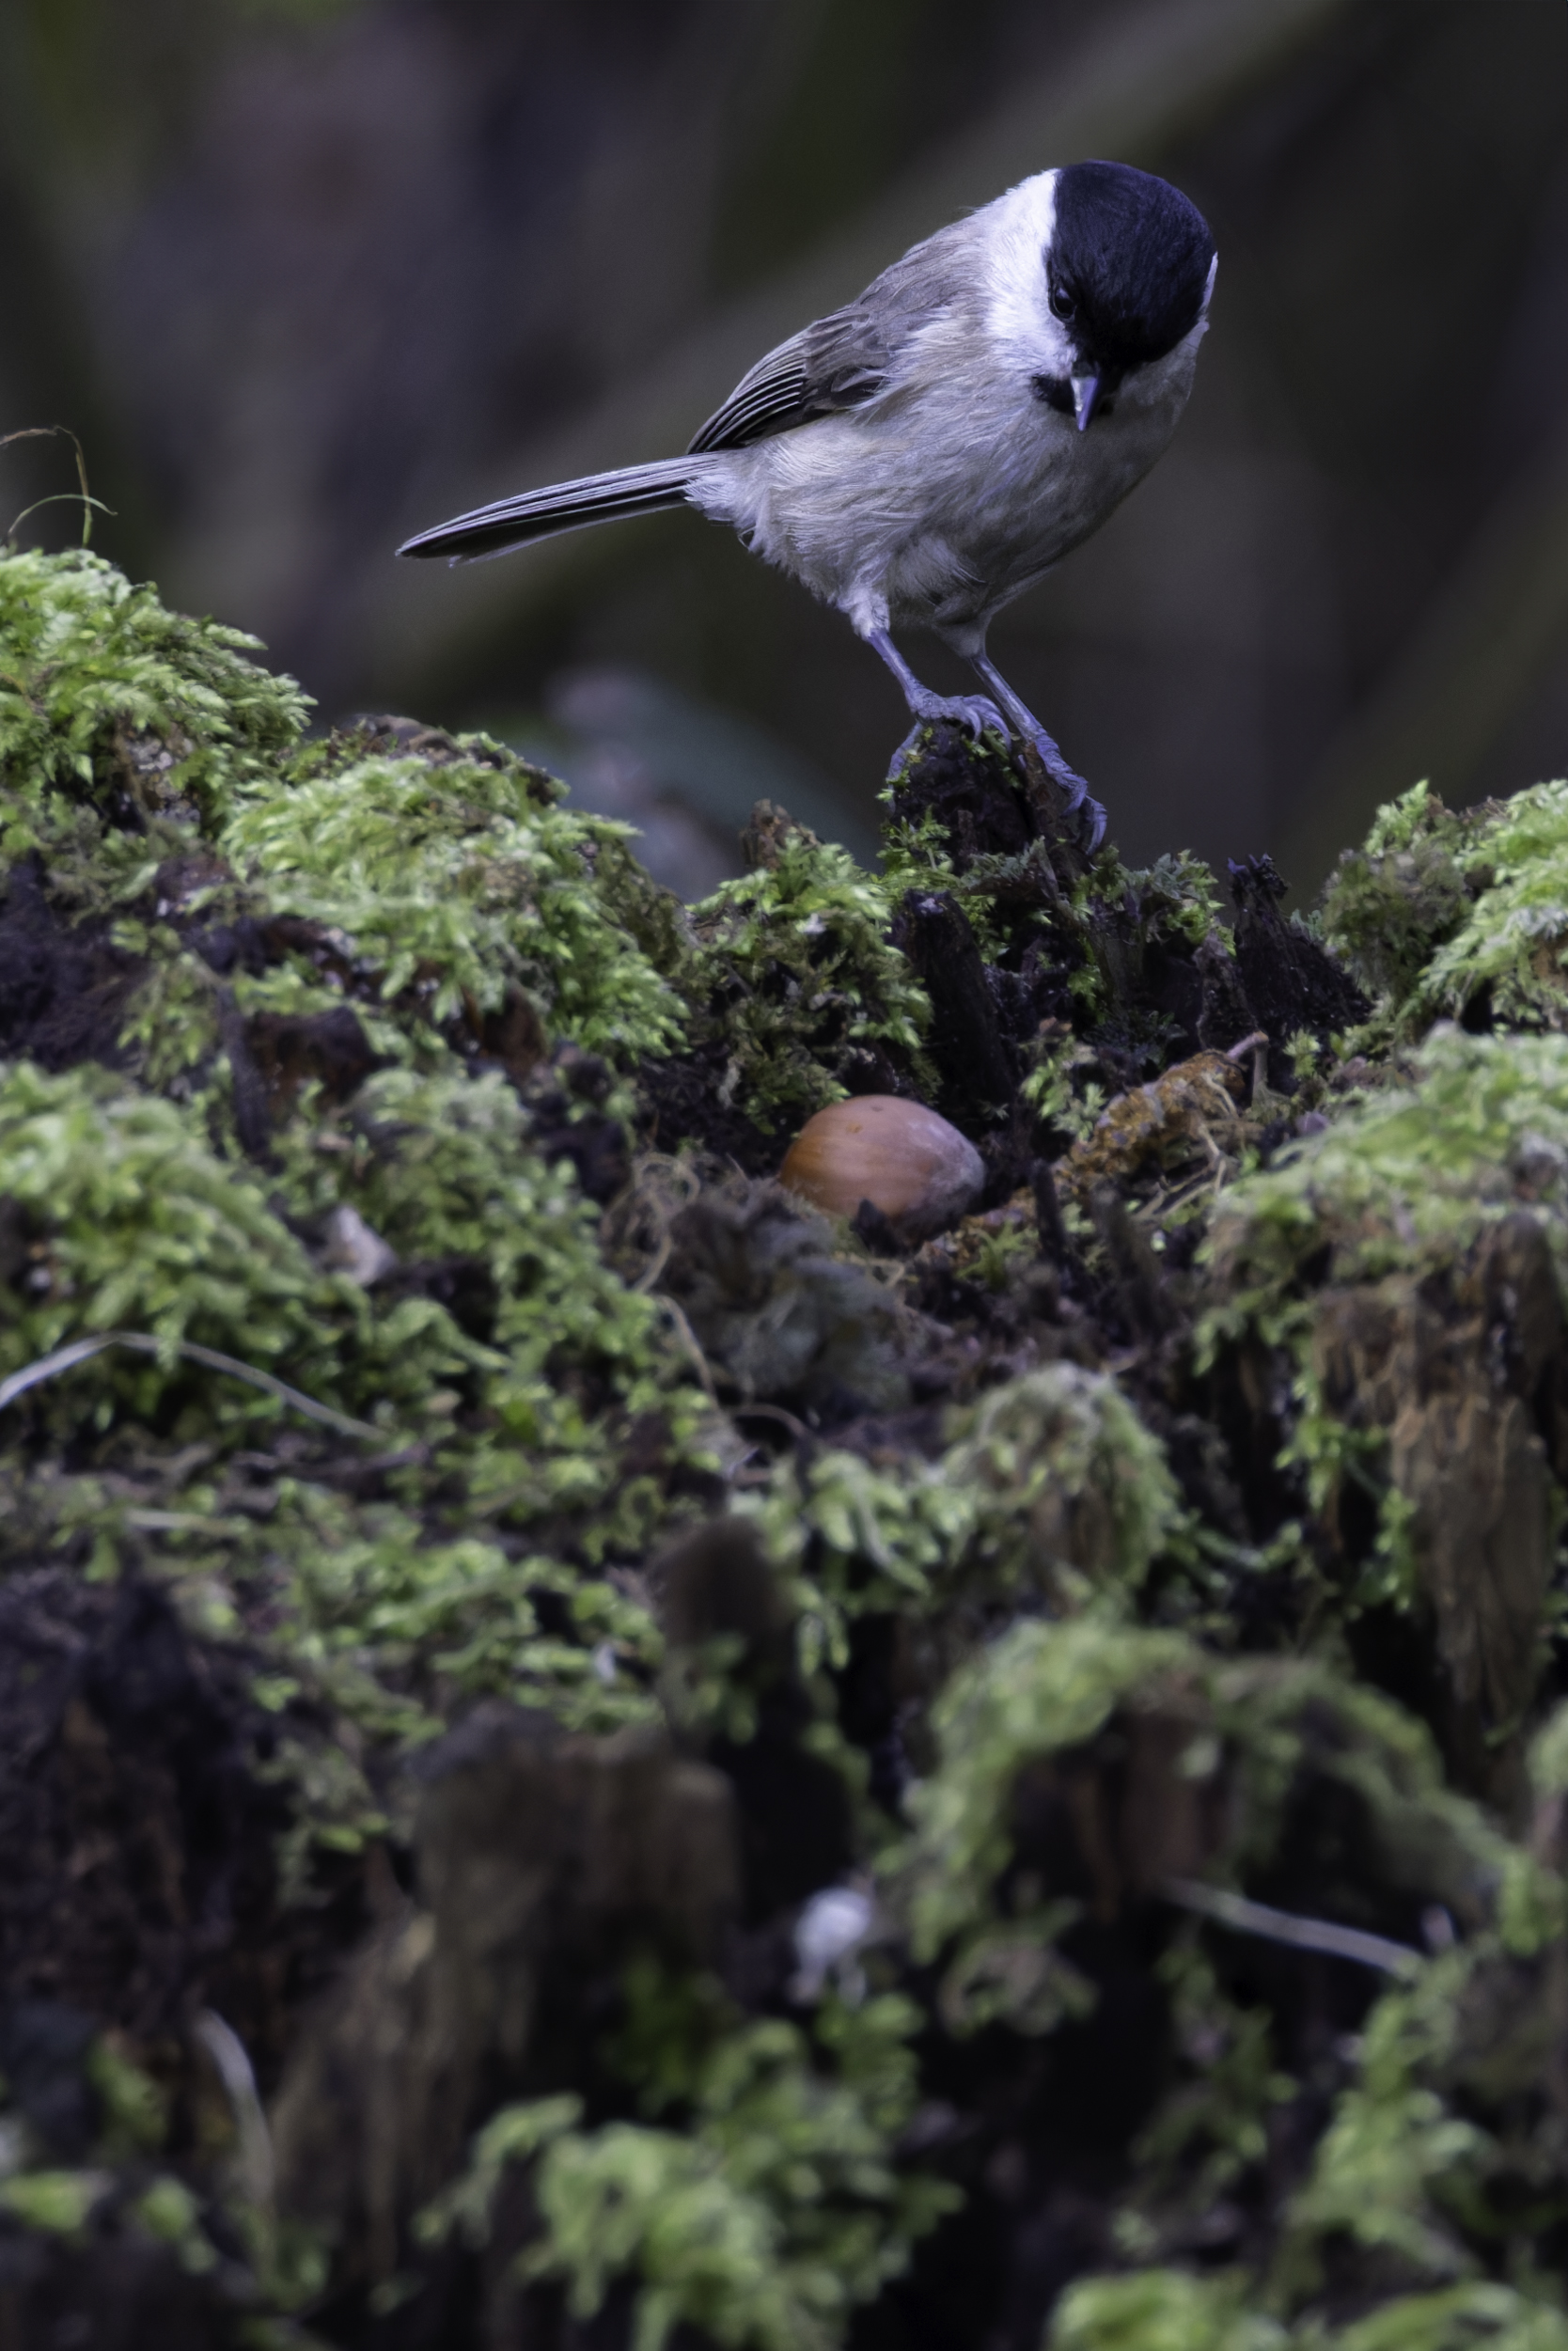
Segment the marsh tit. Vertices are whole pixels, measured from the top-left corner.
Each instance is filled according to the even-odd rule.
[[[1043,172],[909,250],[851,304],[807,327],[760,361],[696,435],[685,456],[548,486],[469,512],[405,541],[401,556],[480,558],[578,527],[686,504],[735,528],[747,545],[839,610],[895,674],[916,724],[893,768],[928,721],[951,720],[976,735],[989,727],[1031,742],[1099,843],[1105,817],[1046,731],[986,656],[991,619],[1107,518],[1165,450],[1190,392],[1217,265],[1213,236],[1195,206],[1164,180],[1121,164],[1090,161]],[[943,697],[920,683],[893,642],[891,629],[930,629],[973,666],[990,695]]]

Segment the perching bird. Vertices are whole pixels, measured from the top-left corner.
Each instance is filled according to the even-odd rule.
[[[1085,162],[1041,173],[914,247],[849,305],[807,327],[759,362],[695,436],[686,456],[546,486],[467,513],[405,541],[400,555],[478,558],[585,525],[686,504],[738,529],[746,544],[838,608],[895,673],[917,724],[894,766],[927,722],[943,719],[1030,740],[1099,842],[1105,817],[1043,728],[986,657],[992,619],[1106,519],[1165,450],[1190,392],[1218,259],[1206,221],[1182,194],[1159,179],[1117,163]],[[993,697],[942,697],[917,680],[888,632],[927,627],[970,662]]]

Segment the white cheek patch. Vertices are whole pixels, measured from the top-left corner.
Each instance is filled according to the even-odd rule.
[[[976,221],[984,224],[982,261],[986,284],[986,322],[993,339],[1011,350],[1029,372],[1066,377],[1075,361],[1071,338],[1049,312],[1044,256],[1054,229],[1058,171],[1050,170],[1023,182],[984,209]]]

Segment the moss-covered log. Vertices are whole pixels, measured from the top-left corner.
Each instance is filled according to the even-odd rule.
[[[643,875],[627,838],[499,744],[388,718],[310,738],[305,698],[231,632],[181,619],[91,556],[0,556],[0,2312],[13,2338],[234,2344],[854,2351],[1566,2351],[1568,2077],[1563,1487],[1568,1481],[1567,787],[1454,816],[1421,791],[1386,810],[1309,921],[1284,917],[1267,861],[1209,870],[1084,855],[1040,771],[946,733],[926,740],[890,790],[880,872],[760,807],[742,879],[685,909]],[[844,1093],[903,1095],[939,1109],[980,1151],[986,1188],[971,1215],[908,1249],[873,1201],[836,1225],[776,1180],[798,1125]]]

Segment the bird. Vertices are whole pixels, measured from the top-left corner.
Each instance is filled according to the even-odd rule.
[[[1189,396],[1218,267],[1215,240],[1198,207],[1163,179],[1119,162],[1087,160],[1042,171],[915,245],[848,305],[809,324],[758,361],[694,436],[684,455],[548,485],[492,503],[407,539],[401,556],[481,559],[580,527],[687,505],[736,530],[745,545],[839,610],[895,675],[915,724],[891,764],[894,776],[927,726],[941,721],[1033,744],[1097,849],[1106,813],[985,650],[994,617],[1096,530],[1145,476],[1168,446]],[[947,697],[923,685],[893,640],[892,630],[928,629],[971,665],[987,693]]]

